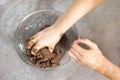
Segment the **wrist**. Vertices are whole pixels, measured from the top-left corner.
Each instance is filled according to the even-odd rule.
[[[100,65],[97,69],[96,67],[96,71],[103,75],[112,80],[119,80],[116,78],[119,78],[120,80],[120,71],[119,67],[118,67],[112,63],[107,59],[105,58],[102,63],[101,66]]]
[[[105,73],[105,71],[107,67],[106,65],[108,65],[108,60],[104,57],[101,61],[99,65],[97,66],[95,70],[100,73],[104,75]]]
[[[61,29],[63,28],[58,25],[53,24],[52,26],[55,32],[56,33],[61,36],[63,36],[63,35],[66,31],[63,29]]]
[[[52,25],[42,31],[47,32],[49,31],[49,33],[55,36],[60,36],[65,33],[62,33],[62,32],[59,28],[54,25]],[[41,31],[40,30],[40,32],[41,32]]]

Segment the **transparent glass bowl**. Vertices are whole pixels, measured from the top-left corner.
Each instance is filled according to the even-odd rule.
[[[25,17],[21,22],[18,27],[15,34],[15,38],[16,44],[15,42],[17,52],[21,59],[30,66],[35,67],[33,68],[37,68],[37,67],[30,63],[29,60],[28,61],[25,51],[26,53],[25,48],[25,44],[27,39],[39,31],[40,31],[40,29],[44,27],[46,25],[51,25],[60,17],[61,13],[57,11],[53,10],[41,10],[34,12]],[[58,66],[54,68],[47,68],[46,70],[56,69],[59,68],[67,63],[68,63],[68,62],[70,59],[69,55],[67,53],[73,41],[78,38],[77,31],[75,27],[74,27],[70,29],[65,33],[65,34],[67,38],[67,39],[68,40],[63,43],[67,46],[63,47],[65,48],[61,47],[61,48],[65,55],[64,56],[61,60],[60,62],[60,66]],[[39,68],[39,69],[44,70],[43,68]]]

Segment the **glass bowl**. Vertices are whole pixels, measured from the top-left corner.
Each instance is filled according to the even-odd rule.
[[[61,47],[62,51],[64,52],[64,56],[61,60],[60,62],[60,66],[58,66],[54,68],[45,68],[47,69],[39,68],[37,67],[30,62],[29,61],[27,58],[26,54],[25,45],[27,39],[39,31],[40,31],[40,29],[44,27],[46,25],[51,25],[60,17],[61,13],[55,10],[41,10],[34,12],[25,17],[21,22],[18,27],[15,34],[15,38],[16,44],[15,42],[17,52],[20,57],[24,62],[30,66],[34,67],[35,68],[41,69],[42,70],[46,70],[57,69],[64,65],[70,61],[70,58],[68,54],[67,53],[73,41],[78,38],[77,32],[75,28],[76,27],[74,27],[70,29],[65,33],[67,40],[68,41],[64,41],[65,46],[66,45],[65,47]],[[75,26],[74,24],[73,26]]]

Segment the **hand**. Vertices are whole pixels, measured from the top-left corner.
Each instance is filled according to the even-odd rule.
[[[102,53],[99,49],[96,44],[87,39],[79,39],[75,41],[74,42],[71,49],[70,48],[69,54],[71,57],[73,59],[78,62],[78,63],[90,68],[95,69],[100,68],[98,67],[102,67],[102,63],[103,63],[105,58],[104,57],[102,54]],[[85,49],[83,48],[78,44],[82,43],[89,47],[89,49]]]
[[[31,49],[31,53],[34,55],[37,55],[34,53],[37,53],[41,48],[48,47],[48,49],[52,52],[55,46],[62,36],[59,32],[60,31],[56,31],[58,30],[53,26],[49,26],[51,27],[46,28],[43,30],[37,33],[31,37],[30,38],[26,45],[27,50],[28,49]]]

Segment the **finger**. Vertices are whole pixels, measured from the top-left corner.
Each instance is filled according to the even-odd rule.
[[[96,46],[97,45],[93,42],[87,39],[79,39],[75,42],[79,44],[82,43],[89,47],[90,49],[94,49]]]
[[[31,54],[36,55],[39,50],[44,47],[43,45],[38,42],[33,46],[33,47],[31,51]]]
[[[29,38],[27,43],[26,46],[27,49],[31,49],[31,48],[36,42],[39,38],[39,36],[31,36],[33,37]]]
[[[35,35],[34,35],[27,40],[31,40],[35,38],[37,36]]]
[[[80,60],[82,56],[81,55],[79,52],[72,48],[71,47],[70,52],[72,52],[75,57],[80,61],[82,60]]]
[[[77,62],[78,62],[78,60],[73,54],[70,50],[68,53],[72,59],[73,60]]]
[[[76,55],[72,55],[74,54],[70,51],[68,53],[72,59],[73,60],[80,64],[81,64],[79,60],[78,62],[78,59],[74,56]]]
[[[79,46],[77,41],[74,41],[73,46],[72,44],[72,48],[76,50],[78,52],[82,53],[86,50],[80,46]]]
[[[28,49],[31,49],[32,45],[33,46],[35,42],[31,41],[28,41],[25,46],[27,50]]]
[[[79,51],[72,47],[70,50],[71,51],[76,52],[81,56],[83,55],[79,52]],[[75,51],[73,51],[73,50],[74,50]]]
[[[55,46],[55,44],[54,44],[47,46],[50,52],[53,53]]]
[[[48,47],[49,51],[52,52],[53,52],[54,48],[55,47]]]

